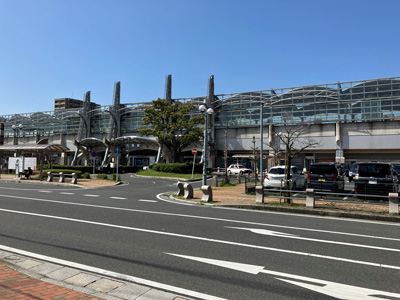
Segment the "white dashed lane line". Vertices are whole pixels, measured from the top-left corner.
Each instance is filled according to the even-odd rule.
[[[151,200],[150,200],[141,199],[137,201],[146,202],[157,202],[159,201]]]
[[[122,200],[126,200],[128,198],[116,197],[109,197],[112,199]]]
[[[88,194],[84,194],[83,196],[90,197],[99,197],[99,195]]]
[[[52,193],[52,191],[43,190],[39,190],[39,192],[44,193]]]
[[[60,192],[60,194],[69,195],[74,195],[75,193],[64,192]]]

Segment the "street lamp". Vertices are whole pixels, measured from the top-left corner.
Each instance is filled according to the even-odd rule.
[[[207,185],[207,171],[208,159],[207,161],[208,153],[207,154],[208,146],[208,115],[214,114],[214,110],[210,107],[207,106],[206,100],[205,99],[203,104],[199,106],[199,111],[203,114],[205,115],[204,134],[204,143],[203,156],[204,154],[203,163],[202,186],[203,185]]]
[[[18,126],[16,125],[12,125],[12,129],[14,130],[14,145],[18,145],[18,138],[20,134],[20,130],[22,130],[23,126],[24,125],[20,124]]]

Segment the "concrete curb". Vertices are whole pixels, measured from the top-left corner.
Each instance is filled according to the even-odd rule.
[[[171,195],[170,193],[169,198],[177,202],[195,205],[205,205],[217,207],[242,209],[255,210],[268,211],[289,213],[311,215],[331,217],[346,218],[380,221],[400,223],[400,215],[385,215],[362,213],[340,211],[336,211],[331,209],[313,209],[289,207],[275,206],[262,205],[250,204],[224,204],[202,203],[194,202],[175,198],[172,193]]]
[[[153,176],[147,176],[134,174],[135,177],[148,178],[164,179],[167,180],[174,181],[191,182],[197,182],[202,180],[202,178],[196,179],[192,179],[174,178],[169,177]],[[212,176],[208,176],[207,179],[213,178],[212,177]]]

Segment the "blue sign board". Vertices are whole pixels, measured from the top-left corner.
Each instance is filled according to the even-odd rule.
[[[120,153],[120,147],[115,147],[114,152],[115,155],[119,155]]]

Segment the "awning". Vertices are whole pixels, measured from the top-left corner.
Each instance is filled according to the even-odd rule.
[[[106,145],[101,139],[95,138],[85,138],[80,141],[79,144],[84,146],[90,149],[101,148],[105,148],[106,146]]]
[[[58,144],[52,144],[48,145],[44,144],[26,144],[22,145],[0,145],[0,151],[17,152],[15,151],[28,152],[41,152],[39,151],[48,152],[64,152],[70,150],[68,147]]]
[[[123,136],[117,138],[111,142],[114,146],[123,146],[129,143],[134,143],[149,147],[150,146],[157,146],[159,145],[157,141],[153,139],[144,137],[136,136]]]

